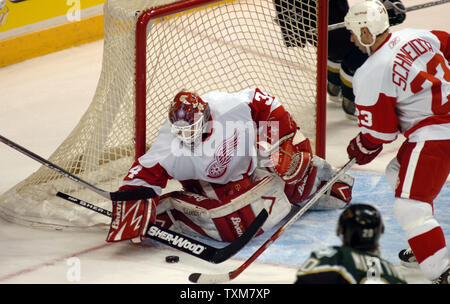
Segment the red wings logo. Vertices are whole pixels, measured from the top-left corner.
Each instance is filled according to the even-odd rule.
[[[221,146],[216,149],[214,155],[214,160],[208,165],[207,172],[207,176],[211,178],[218,178],[224,175],[227,169],[228,164],[231,162],[232,156],[237,147],[239,134],[236,129],[234,134],[228,138],[224,140]]]

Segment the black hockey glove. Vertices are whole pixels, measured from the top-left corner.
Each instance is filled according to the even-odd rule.
[[[383,3],[388,13],[390,26],[394,26],[402,23],[406,18],[406,9],[402,2],[399,0],[384,0]]]
[[[286,47],[305,47],[308,42],[313,44],[315,47],[316,43],[313,38],[311,31],[315,29],[317,25],[316,12],[315,8],[317,0],[273,0],[277,14],[275,19],[276,23],[280,26],[284,42]]]

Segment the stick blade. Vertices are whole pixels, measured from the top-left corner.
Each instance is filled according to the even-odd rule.
[[[213,258],[212,262],[217,264],[229,259],[230,257],[234,255],[242,249],[246,244],[250,242],[253,238],[260,230],[262,226],[265,222],[269,215],[266,209],[260,210],[260,212],[247,229],[240,237],[231,243],[227,246],[219,250],[217,250],[216,254]]]
[[[193,283],[204,284],[218,284],[227,282],[231,280],[230,275],[231,274],[210,274],[192,273],[189,277],[189,281]]]

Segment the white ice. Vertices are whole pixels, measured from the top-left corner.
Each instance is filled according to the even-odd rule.
[[[0,283],[170,283],[189,283],[187,277],[191,272],[224,273],[234,269],[244,262],[244,258],[235,258],[218,265],[210,264],[173,250],[150,247],[141,247],[125,243],[109,244],[105,242],[106,233],[102,232],[72,232],[36,229],[10,223],[0,218]],[[0,134],[18,143],[46,159],[52,153],[76,125],[91,101],[100,75],[103,41],[98,41],[5,67],[0,69]],[[339,106],[329,102],[327,117],[327,159],[335,166],[340,167],[347,161],[346,145],[358,132],[355,122],[346,118]],[[40,164],[0,143],[0,193],[4,192],[39,168]],[[231,283],[290,283],[294,280],[296,267],[290,264],[260,262],[258,260]],[[445,4],[436,7],[410,12],[405,22],[393,29],[408,27],[450,30],[448,15],[450,4]],[[386,165],[395,155],[402,138],[385,147],[378,158],[369,165],[353,167],[354,171],[362,171],[383,173]],[[411,283],[427,282],[418,271],[408,271],[408,277]],[[182,260],[176,264],[166,264],[164,257],[170,254],[178,254]],[[404,2],[409,6],[425,2],[409,0]],[[266,251],[276,249],[276,243]],[[81,276],[77,276],[77,268]]]

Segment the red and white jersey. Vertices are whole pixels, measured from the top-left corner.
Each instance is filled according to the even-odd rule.
[[[396,139],[398,134],[402,133],[412,142],[418,142],[428,140],[441,140],[450,139],[450,66],[448,61],[450,56],[450,41],[449,34],[445,32],[413,29],[403,29],[389,35],[385,43],[378,48],[356,72],[353,79],[353,86],[360,129],[373,143],[389,143]]]
[[[169,121],[165,121],[156,139],[147,153],[140,157],[124,179],[124,185],[152,187],[159,196],[168,180],[173,178],[179,181],[194,180],[199,180],[219,184],[225,184],[229,182],[241,180],[244,176],[252,174],[257,166],[257,155],[256,144],[260,130],[260,122],[269,121],[273,122],[278,115],[287,113],[276,98],[265,93],[258,89],[246,89],[235,93],[229,93],[214,91],[205,94],[200,97],[210,105],[212,121],[212,130],[202,141],[191,148],[181,142],[177,136],[171,133]],[[280,123],[279,133],[281,137],[287,132],[292,132],[296,127],[295,123],[283,119]]]

